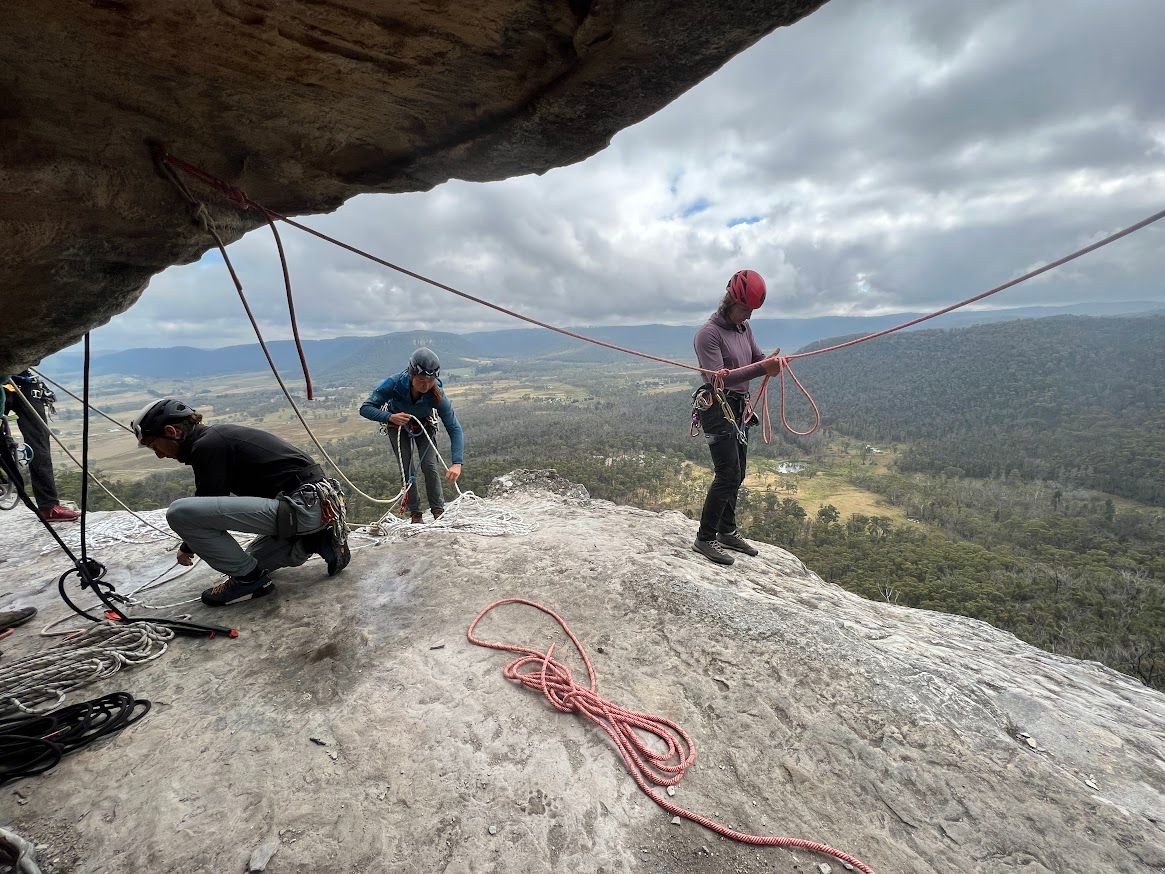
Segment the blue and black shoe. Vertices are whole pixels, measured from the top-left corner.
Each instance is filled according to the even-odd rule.
[[[318,553],[326,563],[328,575],[333,576],[340,572],[351,562],[351,551],[345,539],[341,541],[331,529],[319,532],[321,538]]]
[[[230,576],[223,582],[202,592],[201,597],[202,602],[208,606],[217,607],[225,606],[241,600],[252,598],[257,598],[270,594],[274,591],[274,584],[266,573],[262,573],[253,581],[244,581]]]

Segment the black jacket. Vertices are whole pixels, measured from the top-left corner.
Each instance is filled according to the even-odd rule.
[[[283,439],[254,428],[231,424],[222,424],[211,426],[198,425],[181,443],[178,460],[192,467],[196,483],[196,496],[224,496],[229,495],[274,498],[281,493],[291,493],[303,484],[322,481],[325,477],[322,468],[304,452]]]

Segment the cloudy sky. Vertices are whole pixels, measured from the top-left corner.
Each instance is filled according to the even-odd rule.
[[[651,118],[620,133],[606,150],[581,164],[487,185],[451,182],[423,194],[358,197],[333,214],[304,221],[429,276],[544,320],[565,325],[697,323],[712,309],[732,270],[751,266],[769,281],[769,302],[757,317],[869,314],[933,309],[974,294],[1165,208],[1165,2],[1158,0],[981,0],[959,3],[930,0],[834,0],[809,18],[769,36]],[[289,230],[286,235],[303,335],[316,338],[423,328],[458,332],[522,325]],[[181,345],[210,347],[252,340],[219,256],[207,255],[201,262],[159,274],[136,305],[95,334],[96,349]],[[1129,300],[1165,302],[1165,227],[1165,221],[991,301],[995,307]],[[280,274],[269,232],[258,230],[230,247],[268,338],[288,337]]]

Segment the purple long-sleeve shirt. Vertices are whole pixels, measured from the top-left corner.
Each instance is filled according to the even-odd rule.
[[[759,363],[765,356],[756,342],[747,319],[742,325],[734,325],[717,313],[712,315],[704,325],[699,328],[694,338],[694,348],[700,368],[713,371],[725,368],[731,369],[746,368],[738,373],[733,374],[725,384],[726,389],[744,392],[749,392],[749,380],[763,375],[763,369]]]

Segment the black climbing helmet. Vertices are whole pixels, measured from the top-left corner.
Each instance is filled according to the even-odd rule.
[[[149,439],[164,436],[164,426],[187,420],[197,412],[183,401],[171,398],[165,398],[148,403],[137,415],[131,423],[131,428],[138,440],[139,444],[144,446]]]
[[[430,349],[426,347],[419,347],[411,355],[408,366],[408,371],[411,376],[419,375],[438,378],[440,370],[440,362],[436,354]]]

